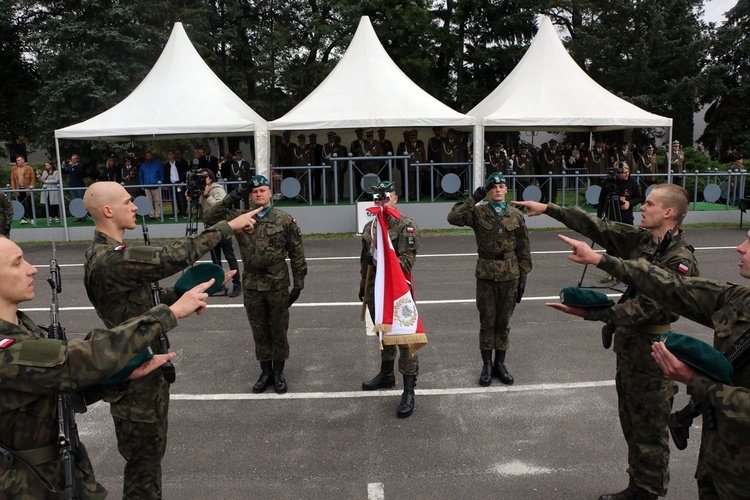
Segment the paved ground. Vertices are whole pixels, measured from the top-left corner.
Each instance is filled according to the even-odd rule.
[[[533,268],[524,299],[514,314],[507,363],[517,382],[512,386],[479,387],[478,317],[474,302],[474,240],[468,236],[423,236],[415,271],[418,305],[430,343],[418,353],[421,363],[415,414],[404,421],[395,417],[402,384],[389,391],[363,393],[359,385],[378,371],[379,357],[376,342],[359,319],[358,286],[358,238],[306,241],[309,273],[303,293],[291,312],[291,356],[286,369],[290,393],[253,395],[249,389],[259,374],[242,299],[213,298],[205,315],[184,320],[171,336],[178,376],[171,393],[169,448],[164,463],[164,495],[169,499],[243,498],[410,498],[595,498],[602,493],[619,490],[626,485],[626,450],[617,421],[613,353],[600,347],[600,326],[544,308],[543,302],[556,301],[561,288],[578,283],[583,269],[567,261],[567,250],[552,231],[532,233]],[[107,404],[98,403],[77,419],[99,478],[117,499],[120,495],[123,461],[117,451]],[[82,288],[82,245],[59,245],[58,260],[62,265],[61,321],[72,337],[100,324]],[[738,281],[734,247],[746,237],[744,229],[690,229],[703,277]],[[699,446],[694,438],[686,451],[672,451],[670,498],[696,498],[693,472]],[[40,323],[48,322],[49,292],[42,279],[38,279],[36,300],[25,309]],[[27,260],[40,267],[39,277],[46,278],[50,246],[26,245]],[[710,331],[682,319],[675,329],[710,341]],[[587,283],[595,283],[603,276],[596,269],[587,272]],[[687,402],[683,386],[675,406]]]

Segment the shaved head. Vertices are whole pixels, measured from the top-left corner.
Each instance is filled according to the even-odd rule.
[[[96,223],[104,217],[102,211],[102,207],[114,205],[124,195],[130,196],[123,186],[115,182],[109,181],[97,182],[88,187],[83,197],[84,206]]]

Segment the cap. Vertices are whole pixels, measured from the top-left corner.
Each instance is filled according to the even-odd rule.
[[[305,134],[300,134],[296,137],[301,140],[301,139],[305,139],[306,138]]]
[[[694,337],[673,332],[668,332],[658,337],[657,341],[662,341],[670,352],[679,359],[685,363],[715,379],[725,384],[732,384],[733,372],[733,368],[731,362],[719,351],[714,348],[710,345]]]
[[[386,129],[384,128],[380,128],[376,131],[379,133],[385,133],[386,131]]]
[[[549,145],[556,144],[559,142],[555,139],[553,138],[548,141]]]
[[[317,134],[313,132],[313,133],[308,134],[308,137],[311,138],[317,138]]]
[[[369,137],[370,137],[374,136],[374,132],[373,130],[369,130],[364,134]]]
[[[519,145],[519,149],[523,150],[524,149],[528,149],[528,144],[524,143],[522,143]]]
[[[285,136],[291,136],[291,132],[289,131],[284,131],[282,135]]]
[[[404,129],[403,134],[405,137],[409,135],[410,134],[410,130],[405,130]]]
[[[503,145],[503,144],[499,142],[495,142],[495,144],[494,142],[492,146],[493,148],[496,147],[502,147]]]
[[[243,154],[241,150],[236,150],[234,153],[234,155],[241,155]]]
[[[649,145],[644,149],[648,150],[652,150],[653,152],[654,148],[652,145]]]
[[[262,175],[255,175],[250,179],[249,184],[254,188],[264,186],[270,186],[269,180],[265,177]]]
[[[336,135],[337,134],[333,131],[329,131],[327,134],[328,137],[335,137]]]
[[[607,307],[615,304],[612,300],[603,293],[597,291],[571,286],[563,289],[560,293],[560,300],[562,304],[574,307],[590,308],[601,307]]]
[[[507,184],[503,176],[500,172],[496,172],[488,176],[485,182],[485,189],[489,189],[495,185],[500,184]]]
[[[434,131],[441,131],[442,129],[442,127],[440,126],[433,126],[432,129]]]
[[[214,277],[215,283],[205,291],[210,295],[222,289],[225,275],[223,268],[218,265],[211,263],[201,263],[188,268],[176,282],[174,288],[180,296],[199,284],[204,283]]]
[[[449,128],[447,131],[447,133],[452,134],[457,134],[457,130],[454,128]]]
[[[680,144],[680,142],[676,140],[672,142],[672,146],[679,146]]]
[[[363,132],[363,129],[361,128],[357,128],[356,130],[355,128],[355,133],[357,133],[358,134]]]

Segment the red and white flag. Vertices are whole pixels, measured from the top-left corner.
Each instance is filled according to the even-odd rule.
[[[388,231],[387,215],[400,219],[400,215],[395,208],[377,206],[368,208],[368,211],[375,214],[377,218],[371,226],[372,240],[375,244],[374,260],[376,261],[376,270],[374,292],[375,312],[374,331],[379,333],[380,340],[385,345],[395,345],[408,344],[410,355],[428,342],[408,283],[391,242]]]

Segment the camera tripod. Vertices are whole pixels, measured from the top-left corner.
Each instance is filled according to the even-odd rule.
[[[598,211],[598,216],[605,220],[618,222],[622,222],[622,216],[620,202],[615,182],[616,178],[613,173],[606,178],[602,187],[605,192],[605,199],[599,204]],[[602,286],[587,286],[584,288],[608,288],[613,290],[623,292],[615,287],[620,283],[619,279],[613,279],[612,282]],[[577,285],[579,288],[583,288],[583,282],[588,269],[588,264],[585,265],[581,276]],[[592,241],[590,245],[593,249],[595,244],[592,239]]]

